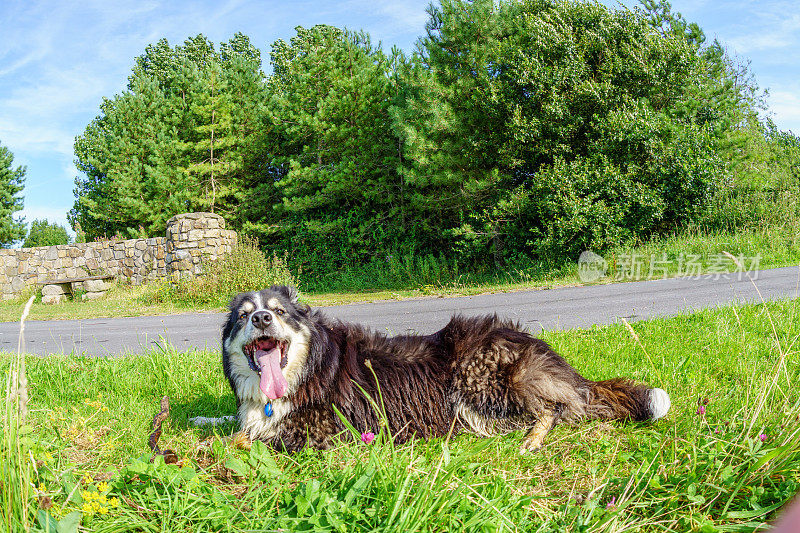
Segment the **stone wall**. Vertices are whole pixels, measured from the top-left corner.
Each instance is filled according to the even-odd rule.
[[[167,222],[166,237],[166,255],[169,275],[178,279],[194,276],[203,272],[203,264],[208,261],[214,261],[221,255],[230,252],[237,239],[237,235],[235,231],[225,229],[225,221],[221,216],[210,213],[191,213],[174,216]]]
[[[23,292],[27,286],[54,280],[108,274],[137,285],[169,276],[183,278],[201,273],[204,261],[214,260],[222,254],[229,253],[237,238],[236,232],[225,229],[225,221],[218,215],[210,213],[190,213],[174,217],[168,221],[166,236],[144,239],[132,239],[121,241],[107,241],[55,246],[17,249],[0,249],[0,292],[2,299],[11,299]]]

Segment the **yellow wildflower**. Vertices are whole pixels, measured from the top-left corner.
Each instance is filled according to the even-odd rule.
[[[38,485],[38,490],[41,492],[45,492],[46,490],[46,486],[42,483],[40,481],[39,487]]]
[[[103,507],[99,509],[99,513],[104,515],[108,513],[108,509],[105,507]]]
[[[111,507],[117,507],[119,503],[119,501],[117,497],[111,497],[108,502]]]
[[[83,478],[84,483],[86,484],[90,484],[94,482],[93,478],[89,474],[85,474]]]
[[[82,505],[82,509],[85,514],[92,514],[93,512],[93,510],[92,505],[87,502]]]
[[[109,488],[109,486],[107,482],[102,482],[97,485],[98,492],[107,492]]]

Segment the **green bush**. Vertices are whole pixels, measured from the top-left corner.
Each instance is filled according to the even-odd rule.
[[[66,229],[62,226],[45,220],[34,220],[31,224],[30,230],[23,244],[23,247],[36,247],[69,244],[70,239]]]
[[[800,227],[800,188],[794,187],[779,189],[765,189],[742,187],[723,187],[718,190],[698,221],[699,226],[707,230],[735,232],[779,226],[792,227]]]

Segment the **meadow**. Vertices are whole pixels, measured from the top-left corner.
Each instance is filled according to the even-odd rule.
[[[26,358],[30,397],[28,418],[20,428],[7,395],[0,465],[2,473],[2,523],[14,531],[24,522],[34,531],[266,531],[289,530],[340,531],[763,531],[800,489],[800,361],[796,344],[800,331],[800,302],[788,301],[759,305],[730,306],[676,317],[578,330],[544,332],[542,336],[586,376],[595,379],[624,375],[667,389],[674,405],[666,418],[655,423],[589,422],[555,427],[541,452],[519,456],[520,432],[486,440],[465,434],[395,446],[382,428],[371,428],[378,438],[366,445],[357,434],[328,451],[307,450],[290,456],[256,444],[250,452],[237,449],[223,439],[236,430],[233,423],[213,428],[191,426],[189,417],[233,414],[235,403],[222,374],[219,353],[196,351],[178,353],[171,349],[107,358],[60,356]],[[176,451],[178,464],[165,464],[159,456],[152,462],[147,440],[161,396],[168,395],[172,406],[158,445]],[[16,363],[13,355],[3,356],[3,376]]]
[[[222,212],[245,239],[199,278],[134,287],[121,282],[102,300],[47,306],[34,299],[29,320],[97,318],[224,309],[232,294],[277,282],[297,284],[311,306],[386,299],[471,294],[580,284],[574,262],[581,250],[601,250],[609,270],[597,283],[629,280],[624,263],[632,256],[661,259],[666,267],[634,278],[678,276],[687,257],[699,266],[691,274],[735,270],[723,250],[758,269],[800,264],[800,138],[760,118],[765,98],[747,69],[661,1],[637,15],[591,3],[454,2],[431,7],[431,28],[420,42],[426,58],[384,52],[365,35],[317,25],[272,46],[272,75],[262,73],[261,51],[240,33],[218,48],[201,34],[173,47],[164,39],[135,58],[128,91],[104,100],[99,115],[76,140],[76,203],[71,215],[85,237],[162,235],[165,215],[189,209]],[[58,532],[299,531],[764,531],[800,489],[800,300],[736,306],[635,323],[541,334],[588,378],[627,376],[668,390],[673,410],[656,424],[591,421],[555,427],[540,452],[519,456],[520,432],[485,440],[466,434],[399,445],[379,426],[372,441],[355,432],[330,450],[283,454],[256,443],[248,452],[229,444],[236,424],[196,428],[190,417],[232,414],[236,406],[215,351],[179,352],[167,345],[150,352],[95,358],[72,354],[41,357],[0,354],[0,370],[6,379],[0,414],[0,529]],[[147,441],[164,395],[172,405],[158,445],[176,452],[176,464],[153,456]],[[215,139],[215,125],[223,171],[207,180],[206,143]],[[0,303],[0,320],[16,322],[35,286],[17,300]],[[15,377],[24,366],[29,400],[15,396]],[[571,83],[551,83],[554,73]]]

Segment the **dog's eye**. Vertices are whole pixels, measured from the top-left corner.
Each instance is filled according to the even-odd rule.
[[[240,320],[246,318],[248,315],[248,313],[244,311],[242,311],[241,313],[240,311],[239,318]]]
[[[285,315],[285,311],[282,309],[278,308],[273,311],[279,316],[281,316]]]

